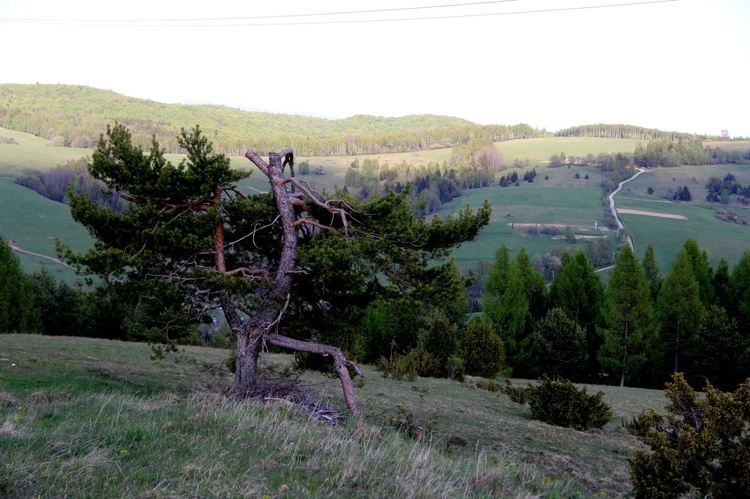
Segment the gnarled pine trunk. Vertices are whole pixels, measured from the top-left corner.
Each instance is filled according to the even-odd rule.
[[[283,174],[284,168],[288,163],[293,173],[293,153],[290,148],[279,153],[269,153],[269,163],[265,163],[255,152],[248,150],[246,156],[268,177],[283,230],[282,248],[276,272],[266,292],[259,299],[258,311],[245,323],[241,320],[236,305],[229,303],[223,304],[225,315],[230,326],[237,336],[237,352],[234,391],[236,397],[243,398],[252,391],[258,381],[258,359],[265,343],[293,350],[318,354],[331,357],[340,379],[348,408],[358,420],[362,416],[357,404],[352,381],[347,368],[353,367],[359,375],[363,375],[354,363],[347,360],[338,348],[294,339],[272,333],[283,313],[292,290],[292,278],[296,265],[296,253],[298,245],[297,216]]]

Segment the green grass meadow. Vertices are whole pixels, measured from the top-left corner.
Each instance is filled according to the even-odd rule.
[[[731,171],[742,185],[750,185],[750,165],[719,165],[714,166],[687,166],[676,168],[659,168],[646,172],[627,184],[616,197],[616,207],[684,216],[687,220],[673,219],[623,213],[619,217],[633,236],[638,257],[642,257],[647,245],[652,243],[656,250],[657,262],[663,274],[667,273],[677,254],[688,237],[695,239],[701,249],[705,249],[714,268],[723,256],[730,264],[730,268],[739,261],[743,251],[750,250],[750,225],[743,226],[719,220],[716,216],[716,210],[731,211],[750,222],[750,207],[739,204],[735,195],[729,205],[705,202],[707,192],[705,185],[711,176],[722,178]],[[676,190],[678,186],[687,186],[694,199],[690,202],[671,201],[665,198],[668,189]],[[654,189],[653,195],[646,194],[649,187]]]
[[[223,364],[228,351],[190,346],[160,361],[149,360],[150,348],[144,344],[92,339],[0,334],[0,497],[205,497],[210,496],[257,497],[623,497],[630,492],[627,458],[642,445],[622,429],[622,424],[647,407],[664,407],[662,391],[591,386],[589,392],[603,390],[615,416],[601,431],[584,432],[551,426],[531,419],[529,407],[514,403],[505,395],[475,388],[473,383],[427,378],[399,381],[385,378],[370,366],[362,366],[367,378],[357,383],[357,397],[366,416],[363,425],[329,426],[285,401],[272,400],[265,404],[232,402],[220,393],[232,381]],[[309,394],[343,410],[339,381],[312,372],[301,378]],[[394,426],[408,414],[426,429],[423,438],[416,442]],[[289,355],[264,356],[264,365],[282,368],[292,361]]]
[[[544,235],[532,236],[514,224],[537,223],[592,227],[596,221],[602,227],[601,173],[593,168],[575,166],[552,169],[546,163],[552,154],[563,152],[568,156],[633,151],[636,140],[557,137],[503,141],[497,144],[508,162],[528,158],[538,174],[533,183],[521,182],[519,187],[501,188],[497,186],[469,191],[439,211],[438,216],[448,216],[467,206],[478,207],[487,198],[493,206],[492,221],[473,242],[466,243],[454,251],[456,261],[464,270],[473,269],[479,260],[492,260],[501,243],[516,251],[524,246],[530,255],[547,253],[564,242]],[[688,217],[687,221],[663,219],[638,215],[622,215],[622,220],[635,239],[637,255],[642,256],[647,244],[653,243],[660,268],[666,273],[680,247],[688,237],[693,237],[709,254],[714,266],[723,255],[734,266],[744,250],[750,249],[750,226],[740,226],[721,221],[715,217],[714,210],[726,207],[705,204],[705,183],[711,175],[722,177],[728,172],[734,173],[741,184],[750,184],[750,167],[732,165],[654,169],[629,182],[616,197],[618,207],[651,211],[670,210]],[[0,135],[14,139],[18,144],[0,144],[0,235],[28,251],[54,257],[54,238],[78,250],[84,250],[93,243],[86,231],[72,220],[67,206],[49,201],[26,188],[13,183],[14,178],[28,170],[42,171],[83,156],[90,156],[92,150],[50,147],[47,140],[23,133],[0,128]],[[344,176],[354,157],[297,158],[309,161],[313,170],[320,165],[326,170],[324,175],[309,174],[304,177],[319,192],[331,192],[344,185]],[[368,157],[395,165],[403,161],[415,165],[448,161],[451,155],[450,148],[401,154],[361,156],[360,161]],[[266,180],[245,157],[231,157],[233,167],[252,172],[249,178],[241,182],[241,188],[249,192],[268,190]],[[25,254],[18,254],[25,269],[32,271],[43,267],[71,282],[74,278],[72,270],[49,260]],[[686,204],[668,203],[664,196],[668,190],[686,185],[690,188],[694,201]],[[728,207],[746,219],[750,219],[749,209],[737,204]],[[729,148],[749,148],[747,141],[718,144]],[[167,155],[170,161],[177,163],[183,158],[179,155]],[[648,187],[654,188],[654,195],[645,194]],[[512,170],[505,170],[496,176],[511,174]]]

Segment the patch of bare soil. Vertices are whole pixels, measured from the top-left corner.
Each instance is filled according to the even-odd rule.
[[[683,215],[654,212],[621,208],[616,210],[620,214],[630,214],[648,216],[664,218],[685,220],[689,219]]]

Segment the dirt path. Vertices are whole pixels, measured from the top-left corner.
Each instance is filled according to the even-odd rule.
[[[647,170],[639,169],[633,176],[628,179],[621,182],[618,186],[609,196],[610,206],[610,210],[615,219],[617,224],[620,229],[624,229],[624,225],[619,218],[615,207],[615,203],[614,196],[620,191],[624,184],[633,180],[646,171]],[[634,242],[633,244],[632,236],[628,235],[628,242],[630,246],[635,254]]]
[[[63,265],[67,267],[73,268],[72,266],[66,263],[62,260],[42,254],[37,253],[22,249],[15,245],[13,241],[9,241],[8,245],[13,251],[49,260],[58,264]]]

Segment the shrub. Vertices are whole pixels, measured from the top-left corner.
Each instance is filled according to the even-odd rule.
[[[433,313],[428,319],[427,328],[420,331],[421,351],[431,354],[435,361],[424,371],[420,370],[419,375],[425,376],[446,377],[461,375],[455,371],[457,367],[454,357],[458,347],[458,327],[450,322],[449,318],[443,312],[438,310]]]
[[[747,467],[750,462],[750,379],[746,380],[734,393],[724,393],[707,383],[704,389],[705,396],[698,399],[698,394],[688,385],[681,373],[676,373],[666,387],[665,394],[670,403],[665,407],[669,414],[660,414],[651,409],[636,417],[627,427],[651,448],[650,452],[640,450],[631,461],[630,475],[636,497],[671,497],[688,493],[714,497],[746,497],[750,487],[750,474]]]
[[[568,427],[583,431],[593,428],[602,428],[609,420],[612,414],[609,406],[602,400],[604,395],[601,391],[593,395],[589,395],[585,387],[579,390],[568,380],[553,382],[545,375],[538,385],[529,387],[528,391],[530,408],[535,419],[557,426]]]
[[[465,331],[462,343],[465,373],[492,379],[502,368],[505,358],[505,351],[503,342],[495,331],[492,322],[475,320],[470,323]]]
[[[390,375],[394,379],[400,381],[406,378],[411,381],[415,380],[420,375],[425,376],[429,376],[438,371],[440,366],[436,357],[432,353],[416,349],[411,349],[406,355],[394,354],[389,358],[381,357],[378,363],[378,367],[386,378]]]
[[[529,389],[515,386],[513,386],[509,380],[506,380],[506,383],[502,392],[508,395],[511,400],[519,404],[524,405],[528,402],[529,394]]]

